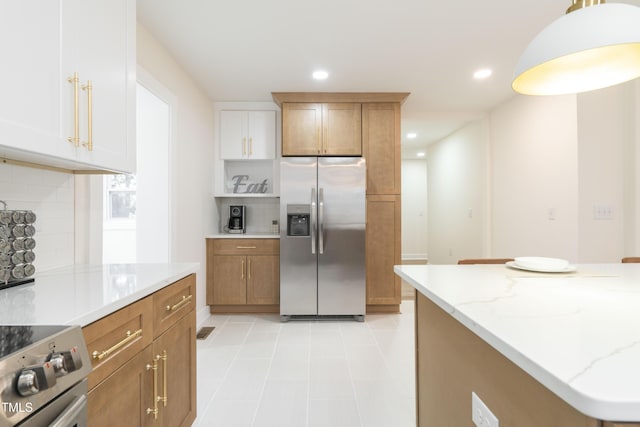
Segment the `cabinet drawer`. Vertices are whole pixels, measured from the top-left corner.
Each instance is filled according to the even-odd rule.
[[[194,309],[195,305],[196,291],[196,275],[192,274],[157,292],[153,296],[153,311],[154,321],[153,325],[154,333],[154,338],[159,336],[180,319]]]
[[[213,239],[213,252],[217,255],[252,255],[256,254],[271,255],[279,254],[279,239]]]
[[[89,352],[92,357],[92,365],[93,369],[88,378],[88,385],[90,390],[101,382],[121,366],[152,342],[152,320],[153,306],[151,297],[147,297],[84,327],[83,333]]]

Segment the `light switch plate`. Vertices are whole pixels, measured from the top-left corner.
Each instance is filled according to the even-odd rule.
[[[499,421],[496,417],[478,396],[472,391],[472,420],[474,424],[478,427],[499,427]]]

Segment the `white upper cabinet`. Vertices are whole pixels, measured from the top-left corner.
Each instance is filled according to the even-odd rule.
[[[135,165],[135,0],[45,0],[35,1],[6,2],[0,15],[0,42],[5,62],[0,72],[0,155],[10,159],[75,170],[101,170],[133,172]]]
[[[221,110],[220,115],[220,158],[226,160],[259,159],[274,159],[276,155],[276,111],[251,111]]]

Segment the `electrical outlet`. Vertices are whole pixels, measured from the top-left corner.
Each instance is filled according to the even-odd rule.
[[[472,420],[474,424],[478,427],[499,427],[499,421],[497,418],[474,392],[472,392]]]

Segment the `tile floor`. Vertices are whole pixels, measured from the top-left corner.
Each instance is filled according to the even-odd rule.
[[[402,314],[368,315],[364,323],[352,321],[295,321],[280,323],[278,315],[213,315],[203,324],[217,327],[208,338],[197,342],[198,396],[198,417],[193,426],[202,427],[222,426],[339,427],[415,426],[414,325],[413,300],[404,300],[401,306]]]

